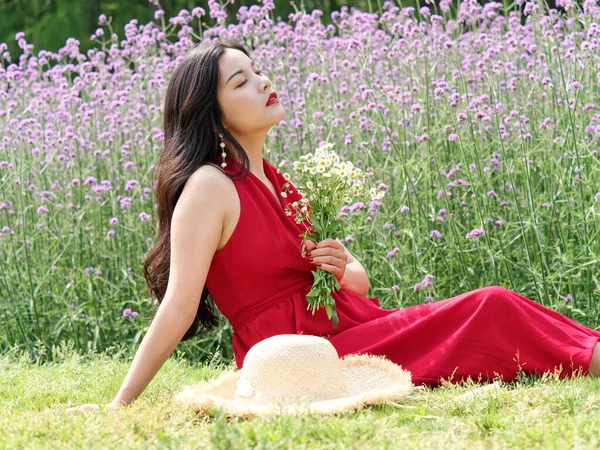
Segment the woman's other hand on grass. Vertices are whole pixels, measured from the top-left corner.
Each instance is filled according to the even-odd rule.
[[[126,406],[124,403],[114,402],[114,401],[106,405],[94,404],[86,404],[75,407],[64,409],[68,412],[79,411],[84,411],[84,412],[100,410],[101,408],[114,409]]]

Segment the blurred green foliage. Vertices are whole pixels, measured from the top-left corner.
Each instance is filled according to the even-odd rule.
[[[84,52],[95,46],[89,37],[98,27],[98,17],[102,14],[112,18],[113,29],[123,38],[123,27],[132,19],[136,18],[141,25],[152,20],[156,7],[147,0],[121,0],[117,1],[89,0],[0,0],[0,42],[6,42],[14,62],[20,52],[14,37],[17,32],[24,31],[27,42],[34,44],[34,54],[42,49],[55,52],[63,46],[68,38],[73,37],[80,41],[80,50]],[[299,10],[303,7],[308,11],[319,9],[323,11],[322,23],[329,24],[331,12],[338,10],[344,5],[366,11],[378,12],[384,0],[295,0],[294,3]],[[164,0],[161,4],[167,18],[176,15],[183,9],[190,11],[197,6],[204,8],[206,13],[202,20],[210,27],[216,23],[208,14],[208,0]],[[237,0],[226,6],[228,24],[237,22],[236,13],[241,6],[263,5],[256,0]],[[276,6],[274,16],[286,21],[289,14],[294,13],[295,9],[290,0],[273,0]],[[415,5],[416,0],[403,0],[402,6]],[[227,0],[221,0],[221,4],[226,4]]]

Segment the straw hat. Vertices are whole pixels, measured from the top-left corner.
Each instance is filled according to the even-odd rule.
[[[375,405],[397,400],[409,393],[412,387],[411,374],[382,356],[368,355],[349,355],[340,359],[335,348],[327,339],[308,335],[283,334],[264,339],[248,350],[242,370],[228,370],[216,379],[187,386],[175,396],[175,401],[194,407],[199,414],[206,414],[214,407],[224,410],[229,416],[248,417],[292,413],[309,413],[325,415],[355,410],[365,405]]]

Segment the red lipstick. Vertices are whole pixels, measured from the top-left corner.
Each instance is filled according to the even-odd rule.
[[[268,106],[274,103],[278,102],[278,98],[276,93],[274,92],[272,92],[269,96],[268,100],[266,104],[266,106]]]

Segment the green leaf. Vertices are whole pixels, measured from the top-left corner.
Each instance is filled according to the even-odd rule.
[[[298,236],[304,239],[315,241],[318,239],[318,236],[315,234],[309,232],[305,232],[299,235]]]
[[[322,234],[322,228],[321,221],[315,216],[317,215],[313,215],[313,217],[311,217],[311,221],[314,227],[315,232],[318,234]]]

